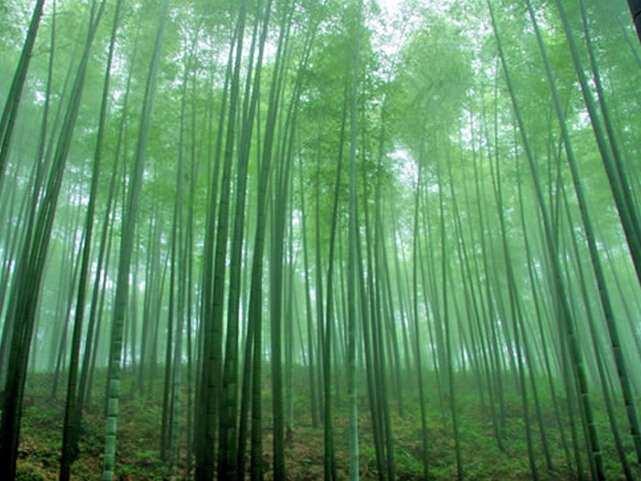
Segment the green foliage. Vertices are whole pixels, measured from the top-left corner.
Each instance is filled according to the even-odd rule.
[[[452,479],[455,459],[444,374],[443,321],[451,331],[456,395],[466,476],[470,479],[520,479],[528,476],[524,427],[531,424],[537,459],[543,456],[539,438],[545,428],[556,472],[542,471],[541,477],[570,479],[559,426],[570,439],[568,420],[579,415],[568,408],[563,374],[566,340],[558,324],[557,290],[523,142],[501,66],[485,1],[446,1],[364,2],[358,79],[351,78],[356,1],[274,0],[248,165],[249,172],[241,266],[241,340],[245,336],[257,213],[257,194],[273,78],[280,87],[267,206],[269,220],[292,220],[292,232],[280,238],[268,227],[265,252],[284,244],[284,260],[265,256],[263,282],[263,360],[272,366],[270,289],[276,269],[284,273],[283,302],[293,290],[293,342],[295,442],[288,455],[296,476],[320,477],[322,429],[311,429],[307,371],[301,371],[313,348],[316,377],[321,363],[317,306],[327,309],[325,290],[335,187],[339,198],[334,276],[336,352],[332,352],[332,393],[343,395],[345,348],[347,245],[350,215],[347,161],[350,132],[350,86],[357,84],[356,185],[363,291],[357,286],[358,339],[363,340],[361,317],[381,324],[380,373],[387,376],[395,461],[399,480],[422,476],[420,410],[414,371],[396,385],[396,366],[415,365],[417,344],[425,363],[430,473],[434,479]],[[212,187],[216,149],[232,149],[230,215],[235,213],[240,140],[251,30],[266,2],[248,1],[246,36],[240,72],[240,113],[235,120],[237,136],[227,146],[228,108],[221,116],[227,57],[241,2],[187,0],[171,3],[162,54],[133,245],[136,296],[138,305],[127,307],[125,368],[161,371],[168,344],[169,288],[174,286],[174,316],[190,316],[192,381],[198,377],[203,343],[203,272],[210,253],[204,250],[208,215],[219,213],[220,181]],[[559,276],[576,320],[607,471],[614,479],[621,469],[601,399],[595,352],[589,341],[588,309],[596,320],[596,338],[619,415],[625,453],[633,451],[619,397],[617,375],[589,261],[586,238],[537,41],[523,1],[493,0],[504,52],[532,155],[563,268]],[[93,412],[86,418],[80,443],[81,459],[73,469],[79,479],[93,479],[104,443],[99,403],[110,346],[117,258],[141,124],[141,112],[162,2],[125,1],[114,63],[96,211],[102,223],[121,128],[119,187],[108,232],[112,243],[100,320]],[[107,2],[104,19],[92,48],[86,83],[52,232],[34,339],[30,379],[43,383],[69,351],[61,332],[75,311],[73,280],[87,204],[103,77],[115,2]],[[641,363],[641,294],[559,16],[553,2],[532,1],[557,83],[590,213],[628,364]],[[641,51],[623,2],[585,1],[619,148],[636,207],[640,198]],[[0,291],[8,294],[0,308],[4,322],[20,254],[43,113],[52,28],[53,1],[47,4],[21,104],[0,212]],[[134,380],[128,380],[119,427],[119,472],[132,479],[165,477],[169,466],[159,463],[160,380],[149,397],[132,398]],[[58,0],[51,103],[46,134],[47,149],[55,144],[86,34],[90,0]],[[61,439],[57,425],[62,401],[45,401],[39,386],[28,386],[37,393],[37,408],[26,406],[23,479],[55,471]],[[33,2],[25,0],[0,0],[0,106],[6,98]],[[533,351],[524,376],[535,379],[543,418],[523,418],[522,398],[515,386],[514,352],[525,344]],[[362,478],[375,480],[377,465],[364,369],[359,394]],[[265,460],[270,464],[274,393],[266,389],[262,394]],[[345,403],[339,397],[336,409],[336,448],[340,470],[346,467]],[[282,167],[291,153],[293,164],[287,206],[275,214]],[[566,3],[582,60],[589,64],[576,0]],[[179,413],[179,470],[186,471],[186,412]],[[276,70],[276,50],[280,35],[289,27],[282,72]],[[184,199],[177,206],[176,183],[179,159],[183,160]],[[180,213],[176,260],[170,257],[174,213]],[[524,335],[516,339],[513,320],[516,307],[522,310]],[[497,419],[507,418],[502,446],[495,440]],[[588,300],[579,297],[579,266],[585,272]],[[309,272],[303,273],[303,223],[309,256]],[[311,311],[303,304],[304,274],[308,274]],[[98,235],[94,234],[90,277],[95,275]],[[129,72],[132,81],[128,109],[122,109]],[[227,308],[227,280],[215,300]],[[641,371],[630,373],[636,392],[641,392]],[[567,195],[572,230],[562,202],[561,186]],[[422,339],[415,339],[414,300]],[[313,46],[304,62],[309,32],[313,33]],[[344,171],[337,180],[338,161],[342,151]],[[404,418],[394,412],[403,395]],[[443,307],[444,294],[450,301],[447,321]],[[573,252],[571,234],[578,240],[578,256]],[[188,405],[183,392],[180,410]],[[300,78],[300,99],[294,96]]]
[[[45,481],[47,479],[43,473],[31,467],[19,467],[16,473],[16,481]]]

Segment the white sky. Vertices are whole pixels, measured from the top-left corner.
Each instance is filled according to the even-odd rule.
[[[386,14],[395,15],[399,12],[402,1],[400,0],[376,0],[379,4]]]

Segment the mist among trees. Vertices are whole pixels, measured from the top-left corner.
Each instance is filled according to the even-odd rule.
[[[0,479],[5,480],[383,480],[641,480],[641,430],[638,407],[641,390],[641,96],[641,3],[637,0],[444,0],[238,0],[0,0]]]

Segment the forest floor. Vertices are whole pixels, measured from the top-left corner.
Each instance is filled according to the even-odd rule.
[[[455,378],[464,476],[470,480],[521,480],[532,479],[528,460],[521,403],[513,386],[505,389],[506,428],[503,442],[505,451],[500,450],[495,439],[490,408],[481,403],[473,377],[461,375]],[[160,461],[160,439],[162,404],[162,377],[156,379],[151,395],[143,397],[135,395],[133,376],[124,377],[118,428],[117,455],[117,481],[160,480],[170,479],[168,466]],[[19,481],[40,481],[57,479],[58,474],[64,409],[64,383],[58,390],[57,396],[52,396],[52,375],[36,374],[30,377],[26,393],[18,461]],[[293,404],[295,425],[286,449],[286,466],[289,480],[323,480],[323,426],[312,427],[309,397],[303,369],[296,376]],[[398,395],[389,400],[390,418],[394,440],[394,462],[397,480],[422,480],[423,467],[421,456],[421,423],[417,395],[403,390],[403,417],[399,413]],[[430,480],[457,480],[454,440],[447,402],[440,403],[436,394],[436,381],[432,378],[427,387],[427,418]],[[79,457],[72,467],[73,480],[101,480],[105,425],[102,414],[101,395],[96,400],[84,418]],[[540,480],[573,480],[577,476],[566,468],[566,459],[550,401],[543,399],[543,410],[547,439],[554,471],[547,469],[538,426],[531,411],[537,468]],[[365,481],[378,479],[368,403],[363,388],[359,400],[359,428],[360,478]],[[343,390],[335,398],[333,419],[338,479],[348,479],[349,465],[347,439],[347,403]],[[272,479],[272,439],[271,392],[269,380],[265,378],[263,398],[263,439],[265,480]],[[182,409],[178,479],[187,479],[185,413]],[[609,479],[619,479],[620,468],[615,453],[606,440],[604,456]],[[101,373],[97,378],[94,392],[104,392],[105,374]],[[607,433],[607,419],[598,412],[601,430]],[[183,407],[187,405],[186,399],[180,402]],[[571,436],[568,426],[566,436]]]

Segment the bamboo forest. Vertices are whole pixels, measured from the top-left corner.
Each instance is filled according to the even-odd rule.
[[[0,0],[0,481],[447,480],[641,480],[641,0]]]

